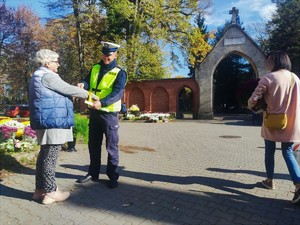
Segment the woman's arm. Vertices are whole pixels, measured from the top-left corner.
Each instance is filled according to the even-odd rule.
[[[84,99],[88,98],[88,91],[87,91],[76,86],[71,85],[61,79],[59,75],[48,73],[50,74],[45,74],[42,79],[42,84],[48,88],[63,95],[74,97],[84,98]],[[96,95],[92,94],[92,98],[95,100],[98,100],[98,97]]]
[[[267,91],[267,87],[265,81],[265,80],[263,77],[259,82],[257,86],[251,96],[248,100],[248,109],[250,109],[250,110],[254,108],[257,103],[259,99],[263,98],[264,95]]]

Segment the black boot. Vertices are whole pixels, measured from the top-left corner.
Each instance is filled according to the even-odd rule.
[[[67,145],[68,143],[68,147],[66,151],[69,152],[76,152],[77,150],[75,148],[76,142],[76,138],[74,138],[72,142],[68,142]]]

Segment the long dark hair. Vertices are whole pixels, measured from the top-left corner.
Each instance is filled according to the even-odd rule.
[[[279,50],[278,50],[270,52],[267,56],[266,59],[270,58],[274,62],[274,66],[272,70],[271,70],[272,72],[277,71],[281,69],[285,69],[290,71],[291,69],[291,62],[289,57],[285,51]]]

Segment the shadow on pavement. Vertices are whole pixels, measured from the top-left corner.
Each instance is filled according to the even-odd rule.
[[[245,174],[249,174],[259,176],[263,178],[266,178],[266,174],[265,172],[249,170],[233,170],[218,168],[207,168],[208,171],[211,171],[223,173],[230,173]],[[281,174],[275,173],[274,176],[275,179],[279,179],[288,180],[290,181],[290,176],[287,174]]]
[[[31,174],[33,170],[31,168],[24,166],[19,162],[12,156],[7,154],[1,154],[1,163],[0,170],[4,170],[15,173],[19,173],[23,172]]]
[[[20,190],[10,187],[0,184],[0,190],[1,196],[11,197],[12,198],[24,199],[31,200],[32,198],[32,192],[28,192]]]
[[[300,217],[300,208],[290,203],[289,201],[264,197],[259,197],[246,192],[251,189],[257,188],[259,184],[245,184],[234,181],[216,178],[196,176],[183,177],[136,172],[123,170],[121,173],[122,176],[151,182],[147,185],[139,186],[121,182],[118,188],[112,190],[107,188],[102,181],[100,184],[91,183],[83,185],[73,193],[67,203],[94,209],[90,214],[100,216],[102,211],[108,211],[113,214],[115,218],[131,215],[135,222],[139,220],[175,224],[296,224]],[[181,189],[175,184],[199,184],[204,186],[191,186],[191,190]],[[161,182],[159,188],[156,182]]]
[[[214,120],[217,121],[221,122],[226,125],[243,126],[261,126],[261,118],[256,118],[256,115],[254,114],[232,114],[234,115],[227,114],[223,114],[225,115],[219,114],[221,115],[215,115]],[[212,122],[217,124],[219,124],[216,122]]]
[[[106,185],[106,180],[100,180],[100,182],[92,182],[85,184],[76,186],[69,199],[63,203],[70,207],[74,206],[84,212],[83,217],[92,218],[97,222],[101,223],[103,215],[112,214],[117,221],[123,217],[130,218],[132,224],[138,224],[145,221],[175,224],[213,224],[297,224],[300,218],[300,207],[296,206],[285,200],[262,197],[251,194],[250,190],[258,187],[258,183],[250,184],[246,184],[235,181],[211,177],[191,176],[184,177],[128,171],[121,167],[121,176],[141,180],[139,185],[120,181],[119,187],[115,189],[109,189]],[[27,199],[31,199],[32,193],[1,185],[1,195],[13,198]],[[81,170],[85,170],[86,166],[81,166],[65,164],[59,166]],[[59,173],[60,178],[72,178],[76,176],[63,173]],[[199,184],[196,186],[192,185],[189,189],[181,188],[177,185],[190,185],[192,184]],[[226,172],[228,171],[216,168],[211,168],[208,170],[219,172]],[[260,175],[258,171],[249,171],[237,170],[240,172],[250,173]],[[144,181],[149,181],[146,185]],[[227,170],[230,172],[238,172],[234,171]]]

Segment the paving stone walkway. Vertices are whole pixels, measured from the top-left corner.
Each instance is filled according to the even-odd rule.
[[[177,225],[181,224],[218,225],[300,225],[300,206],[291,204],[294,188],[290,179],[286,166],[279,150],[276,154],[276,190],[266,190],[259,183],[265,178],[264,159],[264,144],[260,134],[260,127],[252,125],[251,119],[247,117],[218,117],[210,121],[195,120],[184,120],[166,123],[142,123],[120,122],[120,183],[118,189],[108,189],[106,185],[107,179],[105,173],[106,157],[105,147],[102,156],[102,167],[100,182],[92,182],[85,184],[77,185],[73,182],[81,176],[86,174],[89,162],[87,146],[81,143],[76,146],[78,151],[73,153],[61,152],[57,168],[57,183],[60,189],[71,191],[71,196],[66,202],[43,205],[30,200],[34,189],[34,170],[28,168],[21,174],[16,174],[1,182],[0,208],[1,212],[0,221],[1,225],[11,224],[16,225],[129,225],[168,224]]]

